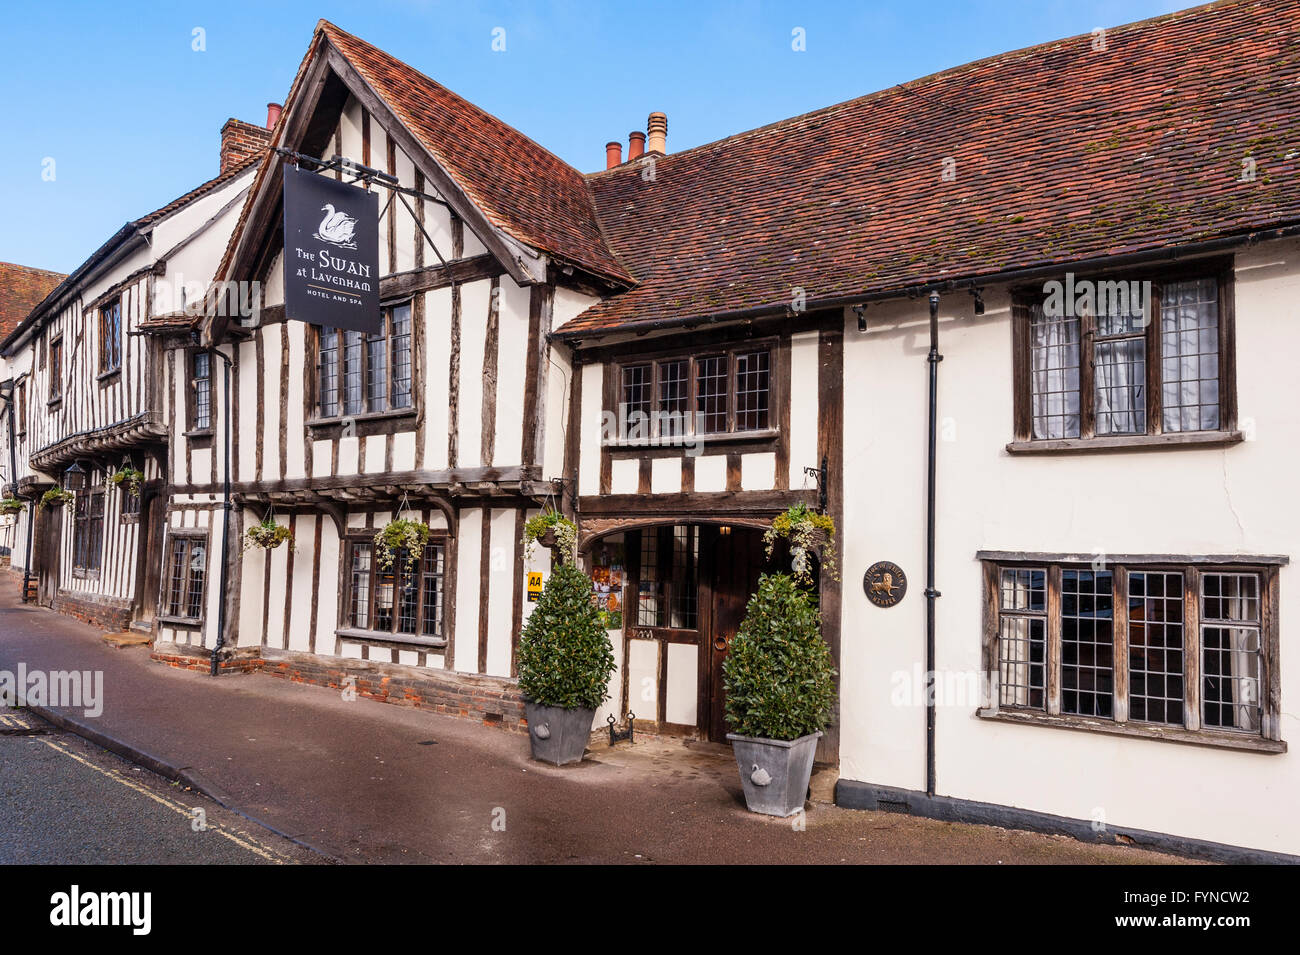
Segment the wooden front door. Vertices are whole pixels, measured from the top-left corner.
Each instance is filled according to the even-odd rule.
[[[133,620],[145,624],[152,624],[155,617],[160,594],[166,500],[155,488],[146,488],[142,494],[139,517],[140,535],[137,546],[136,591],[133,602]]]
[[[758,578],[766,567],[762,537],[758,531],[732,526],[728,534],[714,528],[710,534],[713,544],[710,556],[711,586],[704,591],[711,592],[711,612],[705,646],[708,662],[708,690],[709,704],[708,737],[712,741],[725,743],[728,729],[725,718],[725,698],[722,668],[732,639],[741,625],[749,599],[757,588]]]
[[[37,521],[34,535],[35,541],[33,557],[38,581],[38,604],[51,607],[58,588],[62,530],[62,516],[64,507],[47,507],[37,509]]]

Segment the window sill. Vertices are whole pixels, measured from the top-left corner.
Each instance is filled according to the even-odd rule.
[[[1019,710],[996,710],[982,708],[976,711],[978,718],[997,722],[1033,726],[1044,726],[1116,736],[1157,740],[1216,748],[1275,754],[1286,753],[1288,748],[1286,741],[1267,739],[1259,735],[1201,730],[1195,731],[1180,727],[1141,723],[1118,723],[1104,719],[1065,715],[1057,716]]]
[[[102,384],[120,377],[122,368],[118,367],[99,373],[95,379]]]
[[[415,407],[409,407],[380,412],[370,412],[353,415],[347,415],[328,417],[321,417],[309,419],[305,423],[308,428],[323,428],[339,426],[348,421],[361,422],[376,420],[386,420],[395,418],[412,417],[416,415]]]
[[[446,638],[438,637],[429,637],[368,630],[353,628],[338,628],[335,635],[342,639],[399,644],[415,647],[441,649],[445,648],[447,644]]]
[[[194,618],[182,616],[176,616],[165,614],[159,614],[156,619],[162,624],[166,624],[183,629],[201,629],[203,625],[203,618]]]
[[[203,429],[193,429],[182,432],[182,436],[188,439],[203,438],[211,438],[214,432],[212,428],[205,428]]]
[[[1053,439],[1014,441],[1006,444],[1006,451],[1010,454],[1034,454],[1072,452],[1142,450],[1163,448],[1228,446],[1242,442],[1244,438],[1242,431],[1185,432],[1143,435],[1116,435],[1087,438]]]
[[[670,449],[693,447],[699,445],[706,447],[717,444],[729,444],[771,441],[777,439],[781,433],[776,429],[757,430],[707,434],[695,434],[663,438],[657,437],[639,439],[609,440],[602,441],[602,447],[609,450]]]
[[[47,402],[47,407],[52,409],[61,405],[63,400],[62,395],[50,398]]]

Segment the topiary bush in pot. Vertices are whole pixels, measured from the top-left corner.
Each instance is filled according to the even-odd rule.
[[[745,618],[731,645],[723,667],[726,715],[749,809],[767,814],[789,816],[803,807],[818,739],[829,720],[836,696],[835,671],[829,648],[821,636],[821,617],[809,591],[797,585],[788,574],[761,575],[758,588],[747,606]]]
[[[521,634],[518,650],[519,686],[524,697],[533,757],[560,765],[581,760],[597,708],[608,698],[608,682],[615,665],[611,644],[597,608],[591,601],[591,580],[573,564],[564,563],[554,568]]]

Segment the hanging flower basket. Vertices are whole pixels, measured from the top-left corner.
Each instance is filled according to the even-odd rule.
[[[55,487],[46,491],[42,496],[39,503],[40,508],[58,508],[73,500],[75,496],[72,492],[59,487]]]
[[[25,506],[24,502],[13,497],[9,498],[0,499],[0,514],[9,515],[19,513]]]
[[[244,536],[243,550],[257,548],[272,550],[277,548],[286,541],[292,539],[292,534],[288,526],[277,524],[272,517],[267,517],[258,524],[247,529]]]
[[[764,535],[767,558],[772,557],[775,542],[778,537],[789,540],[792,560],[792,577],[798,583],[805,586],[812,586],[810,555],[817,550],[821,551],[822,565],[832,578],[837,580],[834,539],[836,530],[832,517],[811,510],[806,504],[798,503],[774,518],[771,525]]]
[[[135,497],[140,497],[144,476],[143,472],[127,465],[123,467],[112,475],[111,481],[125,492]]]
[[[398,518],[386,525],[375,537],[375,557],[380,570],[392,571],[395,559],[399,552],[404,555],[403,569],[408,575],[417,567],[432,530],[427,524],[414,520]]]
[[[551,549],[557,554],[559,563],[570,563],[576,558],[577,529],[574,523],[555,511],[547,510],[526,521],[525,528],[524,543],[526,551],[526,558],[531,560],[538,544]]]

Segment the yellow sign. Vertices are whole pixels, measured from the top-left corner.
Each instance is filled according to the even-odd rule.
[[[537,602],[541,595],[543,584],[543,574],[540,572],[529,572],[527,582],[527,598],[529,602]]]

